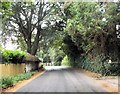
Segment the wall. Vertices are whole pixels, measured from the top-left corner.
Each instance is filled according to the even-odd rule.
[[[1,77],[6,76],[12,76],[22,73],[26,72],[25,71],[25,64],[0,64],[0,72],[1,70],[0,75]]]
[[[39,63],[35,62],[37,63],[26,63],[26,72],[34,71],[35,70],[39,67]]]

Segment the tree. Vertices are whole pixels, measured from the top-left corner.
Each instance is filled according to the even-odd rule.
[[[72,3],[65,9],[65,13],[67,17],[67,25],[65,29],[65,32],[70,36],[73,43],[77,48],[75,49],[80,51],[82,48],[84,52],[84,54],[78,56],[85,56],[87,57],[89,53],[90,60],[95,61],[97,55],[101,56],[101,60],[108,59],[107,57],[111,57],[113,60],[118,58],[119,57],[118,55],[120,52],[118,48],[119,48],[119,39],[117,39],[116,34],[115,25],[118,24],[118,23],[120,19],[120,13],[119,13],[116,11],[118,7],[119,3],[102,3],[104,4],[105,12],[103,13],[100,12],[101,7],[99,3],[88,3],[85,2],[81,3]],[[69,56],[69,58],[73,58],[73,54],[72,56]],[[69,47],[72,44],[68,44]],[[69,49],[68,52],[70,55]],[[107,20],[103,20],[103,18],[105,19]],[[111,50],[111,48],[113,49],[115,50]],[[71,48],[70,50],[72,50]]]
[[[0,2],[0,19],[1,17],[3,21],[4,20],[8,18],[8,16],[12,14],[11,10],[10,12],[11,4],[10,2]]]
[[[60,10],[60,7],[61,5],[57,3],[53,3],[41,1],[42,2],[34,2],[36,3],[30,2],[16,2],[12,3],[12,7],[13,15],[11,16],[10,17],[5,26],[6,29],[9,30],[9,33],[14,36],[22,38],[21,42],[22,41],[24,40],[25,44],[26,42],[27,52],[33,55],[35,55],[39,46],[39,43],[43,36],[45,36],[46,32],[49,32],[52,28],[52,30],[57,28],[55,27],[59,27],[56,24],[56,20],[60,20],[59,13],[61,16],[61,12],[57,10]],[[57,15],[59,16],[56,16]]]

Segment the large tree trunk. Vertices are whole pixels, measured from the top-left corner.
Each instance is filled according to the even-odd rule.
[[[27,42],[27,52],[30,53],[31,53],[31,43],[29,39]]]
[[[31,46],[32,48],[31,41],[31,32],[26,36],[27,42],[26,40],[27,48],[27,52],[31,54]]]
[[[31,54],[34,55],[36,54],[39,44],[39,42],[42,37],[41,35],[40,37],[40,31],[37,31],[37,33],[35,37],[33,45],[32,44]]]

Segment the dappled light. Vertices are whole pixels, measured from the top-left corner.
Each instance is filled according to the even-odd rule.
[[[5,2],[2,0],[0,3],[0,13],[1,21],[0,36],[0,66],[1,70],[0,75],[0,88],[5,92],[10,88],[17,87],[16,92],[106,92],[118,92],[118,82],[116,81],[120,75],[120,0],[92,0],[95,2],[86,2],[87,0],[77,0],[77,2],[61,2],[54,0],[51,2],[48,0],[31,0],[23,2],[17,2],[17,0],[13,2]],[[25,85],[24,81],[28,81],[30,83]],[[16,85],[22,82],[22,85],[18,86]],[[113,85],[114,81],[116,83]]]

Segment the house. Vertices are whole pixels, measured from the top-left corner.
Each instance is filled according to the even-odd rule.
[[[38,70],[39,66],[40,61],[41,62],[37,57],[32,55],[28,53],[23,60],[23,63],[25,63],[25,72],[28,72]]]

